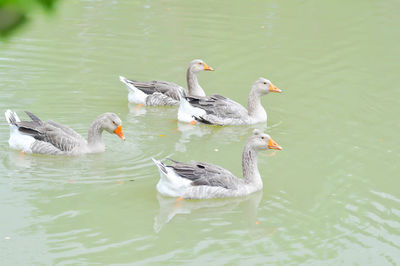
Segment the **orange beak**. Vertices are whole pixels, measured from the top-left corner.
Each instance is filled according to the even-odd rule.
[[[115,134],[119,136],[122,140],[125,140],[125,138],[123,134],[122,127],[122,125],[119,125],[114,131]]]
[[[282,150],[282,147],[277,144],[271,137],[268,142],[268,149],[271,149]]]
[[[204,70],[209,71],[214,71],[214,69],[206,64],[205,62],[204,65]]]
[[[281,93],[283,91],[281,90],[274,85],[272,83],[269,88],[269,92]]]

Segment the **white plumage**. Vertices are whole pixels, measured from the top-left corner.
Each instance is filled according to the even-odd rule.
[[[145,82],[134,80],[130,80],[120,76],[120,80],[127,86],[129,90],[128,99],[130,103],[141,104],[148,106],[174,106],[179,105],[179,101],[182,97],[186,97],[188,95],[205,97],[204,91],[201,87],[197,79],[197,73],[204,71],[214,71],[211,67],[206,64],[203,60],[196,59],[191,61],[188,67],[186,76],[187,80],[188,90],[174,83],[166,81],[156,80]]]
[[[14,149],[24,151],[22,152],[31,153],[31,147],[32,145],[35,141],[35,139],[31,136],[23,134],[19,131],[17,126],[15,124],[16,122],[20,122],[21,121],[16,113],[9,109],[5,112],[5,116],[7,121],[10,126],[10,131],[9,146]]]
[[[240,104],[226,97],[217,94],[205,97],[190,96],[186,97],[180,101],[180,106],[178,112],[178,120],[184,122],[191,122],[194,120],[205,124],[222,125],[235,125],[254,124],[268,121],[267,120],[267,114],[264,108],[261,104],[260,98],[264,95],[270,92],[281,92],[281,90],[276,87],[268,80],[264,78],[259,78],[252,86],[248,98],[248,102],[247,109]]]
[[[159,192],[163,195],[173,197],[177,197],[181,196],[182,192],[189,188],[191,181],[183,178],[176,174],[172,168],[168,167],[160,161],[152,158],[153,161],[159,169],[160,175],[160,179],[156,187]]]
[[[134,86],[129,80],[122,76],[120,76],[120,81],[124,83],[127,87],[129,90],[128,96],[128,100],[130,103],[139,104],[146,104],[146,99],[148,96],[148,95]]]
[[[27,153],[62,155],[74,155],[88,153],[100,152],[104,151],[104,144],[101,137],[103,130],[113,133],[124,139],[122,131],[122,123],[119,117],[113,113],[105,113],[97,117],[93,122],[88,131],[88,142],[79,134],[72,129],[68,127],[53,121],[42,121],[32,113],[25,111],[27,115],[31,118],[31,121],[21,121],[15,112],[8,110],[4,113],[10,128],[10,134],[9,143],[10,147]]]
[[[160,173],[160,179],[156,187],[159,193],[165,196],[198,199],[216,198],[237,197],[244,196],[252,193],[261,190],[263,185],[257,164],[257,153],[259,150],[272,149],[282,149],[279,145],[270,138],[270,136],[259,131],[255,130],[253,135],[249,137],[242,154],[242,162],[243,178],[238,178],[227,170],[219,166],[207,163],[192,161],[189,163],[184,163],[171,160],[175,164],[167,165],[153,158],[153,160],[157,167]]]
[[[196,119],[194,118],[196,117],[200,117],[206,114],[206,111],[200,108],[195,107],[190,104],[185,98],[181,98],[181,99],[178,111],[178,119],[179,121],[189,123]]]

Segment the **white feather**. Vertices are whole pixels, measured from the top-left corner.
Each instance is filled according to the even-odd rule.
[[[11,111],[12,110],[8,110],[5,112],[5,116],[7,121],[10,126],[10,131],[9,146],[14,149],[20,150],[27,153],[32,153],[31,149],[31,145],[36,141],[32,136],[26,135],[23,134],[19,131],[17,126],[12,124],[11,122],[12,118],[14,118],[16,123],[21,121],[15,112]]]
[[[178,113],[178,120],[182,122],[186,122],[189,123],[194,120],[194,116],[197,117],[201,116],[206,114],[206,111],[200,108],[194,107],[184,98],[182,97],[180,101],[180,103]]]
[[[177,197],[183,196],[187,189],[191,187],[191,181],[188,179],[180,177],[171,167],[167,167],[159,161],[152,158],[152,159],[158,168],[160,173],[160,179],[156,187],[158,192],[164,196]],[[167,173],[164,173],[163,169],[165,169]]]
[[[134,86],[133,84],[129,83],[127,79],[121,76],[120,77],[120,81],[122,82],[128,87],[129,91],[128,96],[128,100],[130,103],[141,104],[146,104],[146,99],[148,96],[148,95],[139,89]]]

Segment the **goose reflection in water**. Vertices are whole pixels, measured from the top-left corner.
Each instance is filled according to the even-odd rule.
[[[128,105],[129,113],[133,114],[135,116],[141,116],[146,114],[148,112],[143,104],[136,104],[128,103]]]
[[[165,197],[158,193],[157,198],[160,206],[159,213],[154,219],[153,229],[157,233],[177,215],[186,215],[198,212],[203,212],[205,217],[215,216],[231,212],[239,207],[239,205],[245,205],[239,209],[243,209],[243,218],[246,222],[248,228],[250,228],[257,224],[257,211],[263,195],[262,191],[260,191],[244,197],[219,199],[197,200],[189,200],[178,198]]]

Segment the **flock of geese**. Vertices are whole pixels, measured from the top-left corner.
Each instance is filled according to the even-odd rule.
[[[129,88],[128,100],[132,103],[150,106],[179,106],[177,120],[195,125],[199,123],[222,126],[229,125],[246,125],[267,122],[267,114],[260,101],[262,96],[272,92],[278,93],[282,91],[265,78],[256,79],[249,92],[247,108],[229,98],[219,95],[207,96],[198,81],[197,74],[203,71],[213,71],[214,69],[201,60],[197,59],[190,62],[186,74],[188,90],[174,83],[163,81],[157,81],[143,82],[127,79],[121,76],[120,80]],[[227,170],[219,166],[207,163],[193,161],[185,163],[169,159],[173,164],[169,165],[152,158],[160,173],[160,179],[157,185],[157,190],[163,195],[172,197],[196,199],[235,197],[244,196],[262,189],[263,184],[257,165],[257,153],[261,150],[272,149],[281,150],[282,148],[267,134],[255,129],[253,133],[248,139],[242,152],[242,164],[243,178],[238,178]],[[103,130],[115,134],[125,141],[122,129],[122,120],[114,113],[105,113],[95,118],[89,128],[87,140],[71,128],[53,121],[43,121],[31,112],[25,111],[31,120],[22,122],[13,110],[6,110],[5,116],[10,128],[9,144],[11,148],[27,153],[57,155],[76,155],[102,152],[106,149],[102,139]]]

